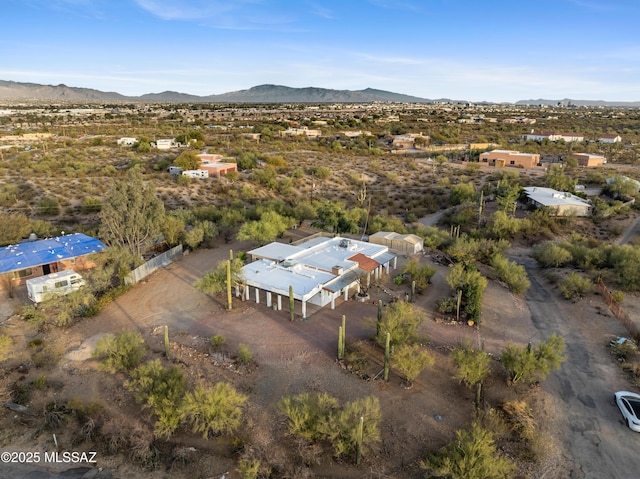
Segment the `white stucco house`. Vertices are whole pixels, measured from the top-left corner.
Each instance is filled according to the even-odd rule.
[[[542,187],[524,187],[523,189],[530,203],[537,207],[543,207],[547,208],[556,216],[587,216],[591,214],[592,206],[588,201],[571,193],[559,191],[550,188]]]
[[[334,310],[337,299],[342,298],[347,301],[351,295],[359,291],[361,281],[368,285],[384,271],[388,273],[390,269],[396,267],[397,256],[390,252],[387,246],[372,244],[367,242],[339,237],[315,237],[296,245],[275,242],[247,252],[254,261],[242,267],[241,272],[245,286],[244,298],[253,299],[258,303],[264,300],[267,306],[281,311],[283,299],[288,309],[289,287],[293,288],[294,299],[302,304],[302,317],[307,318],[307,303],[323,307],[330,304]]]

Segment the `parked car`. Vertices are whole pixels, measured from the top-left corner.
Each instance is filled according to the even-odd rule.
[[[621,412],[627,426],[633,431],[640,432],[640,395],[632,392],[624,391],[619,391],[615,393],[615,401]]]

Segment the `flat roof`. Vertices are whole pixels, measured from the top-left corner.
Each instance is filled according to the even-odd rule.
[[[252,250],[247,253],[260,259],[246,265],[241,269],[246,284],[286,296],[289,294],[289,286],[293,287],[295,299],[308,299],[319,292],[323,287],[327,288],[329,283],[340,289],[344,282],[342,278],[351,282],[364,273],[358,260],[367,268],[374,264],[383,264],[396,255],[389,253],[387,246],[339,237],[330,238],[324,237],[316,237],[296,246],[282,243],[273,243]]]
[[[76,233],[48,239],[27,242],[0,248],[0,274],[56,262],[102,251],[107,248],[101,241],[81,233]]]
[[[591,207],[589,202],[568,192],[561,192],[550,188],[540,187],[524,187],[523,190],[525,191],[529,198],[545,206],[565,206],[569,205],[576,206],[582,206]]]
[[[267,289],[277,294],[285,296],[289,296],[289,287],[292,285],[295,299],[301,300],[304,296],[306,300],[321,290],[324,284],[336,278],[336,275],[325,271],[309,268],[301,264],[297,264],[287,267],[274,261],[265,259],[261,259],[245,265],[242,269],[242,275],[247,284],[263,289]]]

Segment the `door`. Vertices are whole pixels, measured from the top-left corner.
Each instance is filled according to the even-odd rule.
[[[51,273],[51,269],[49,264],[45,264],[44,266],[43,264],[43,274],[46,275],[47,275]]]

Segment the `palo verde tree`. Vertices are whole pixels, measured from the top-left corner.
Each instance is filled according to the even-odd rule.
[[[509,379],[512,384],[521,381],[533,383],[537,380],[544,380],[550,372],[559,368],[566,358],[563,354],[565,350],[565,342],[563,338],[553,333],[547,341],[539,343],[536,347],[529,344],[525,347],[521,347],[513,345],[508,345],[502,352],[501,360],[503,365],[509,374]]]
[[[165,211],[162,201],[156,197],[155,190],[151,183],[145,183],[140,168],[132,168],[127,174],[125,179],[117,180],[109,192],[106,198],[100,214],[101,224],[100,231],[102,236],[109,244],[124,247],[137,256],[141,255],[146,245],[157,237],[164,222]]]
[[[261,243],[267,243],[273,241],[298,222],[293,218],[279,214],[275,211],[265,211],[258,221],[250,221],[243,224],[238,232],[237,237],[238,240],[252,240]]]
[[[396,302],[388,305],[384,312],[381,321],[375,320],[377,333],[376,339],[380,345],[384,345],[386,341],[386,334],[390,334],[392,347],[411,343],[416,339],[418,327],[425,320],[425,315],[411,303],[403,302]]]
[[[194,287],[207,294],[218,294],[224,292],[227,287],[227,267],[229,260],[219,261],[215,269],[208,272],[194,284]],[[238,258],[233,258],[230,262],[230,270],[231,282],[237,289],[243,284],[243,280],[241,270],[244,264],[242,260]]]
[[[429,471],[425,478],[430,478],[434,477],[456,479],[507,479],[511,478],[516,468],[515,464],[509,459],[501,454],[495,443],[494,437],[491,432],[476,421],[469,430],[457,430],[456,439],[436,453],[431,455],[419,465]]]
[[[192,392],[186,392],[181,410],[182,416],[191,424],[193,432],[201,433],[206,440],[211,435],[226,433],[231,434],[239,427],[242,417],[243,407],[248,397],[240,393],[229,383],[220,382],[211,387],[207,387],[200,385]]]
[[[188,150],[181,153],[174,161],[174,165],[179,167],[185,170],[197,170],[201,164],[201,160],[198,156],[198,152],[192,150]]]

